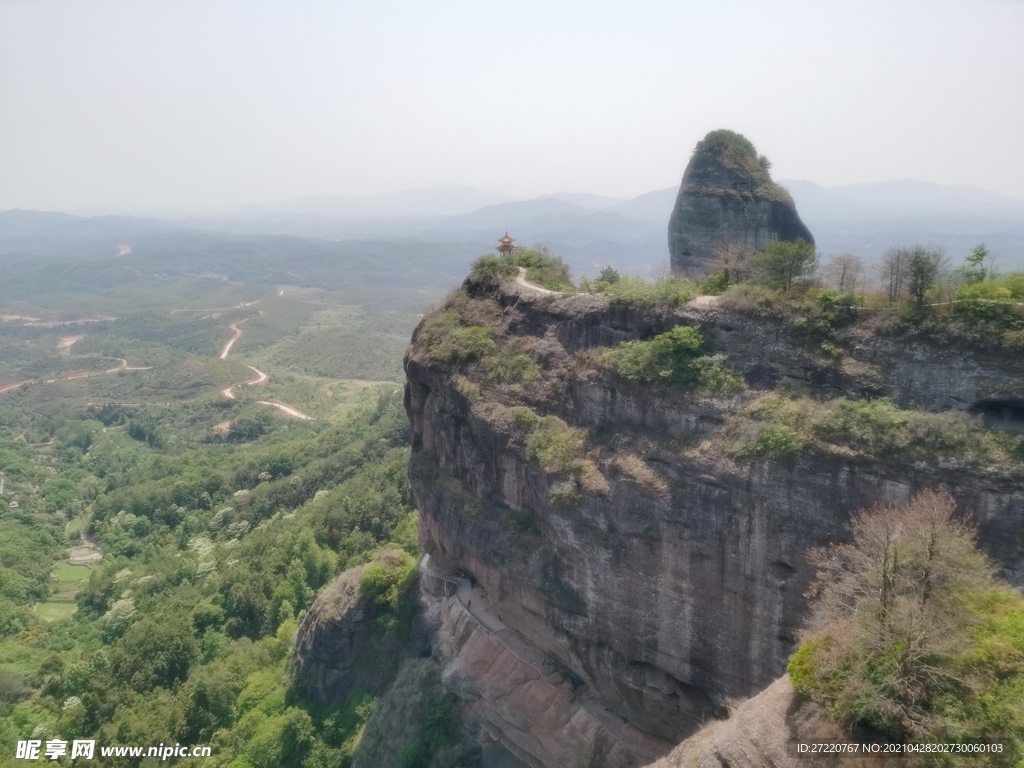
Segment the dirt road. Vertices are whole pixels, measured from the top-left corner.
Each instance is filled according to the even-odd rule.
[[[246,319],[230,325],[229,328],[234,331],[234,335],[232,337],[225,345],[220,354],[220,359],[227,359],[228,356],[233,346],[236,342],[243,334],[242,330],[237,327],[248,320]]]
[[[261,371],[250,365],[249,368],[257,374],[257,378],[250,380],[234,384],[222,390],[222,394],[229,399],[235,399],[233,390],[240,386],[252,386],[265,383],[270,377]]]

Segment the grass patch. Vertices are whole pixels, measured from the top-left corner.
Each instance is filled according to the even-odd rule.
[[[810,448],[829,453],[883,458],[897,456],[930,461],[942,459],[1019,475],[1024,473],[1024,436],[985,428],[978,420],[958,411],[935,413],[901,409],[889,399],[853,400],[842,398],[823,404],[806,397],[792,398],[773,394],[759,398],[730,418],[715,440],[724,440],[731,455],[744,459],[780,458]]]
[[[640,457],[630,452],[617,457],[615,463],[624,473],[633,479],[646,489],[662,497],[667,497],[671,495],[670,485]]]
[[[462,375],[455,375],[452,379],[453,384],[458,392],[469,400],[476,400],[480,395],[480,387]]]
[[[71,536],[76,535],[81,530],[85,523],[84,518],[78,517],[68,522],[65,528],[65,533]]]
[[[84,580],[89,578],[91,571],[88,567],[79,565],[73,565],[66,563],[59,563],[53,570],[53,577],[60,582],[70,582]]]
[[[509,384],[519,384],[533,382],[540,378],[540,368],[533,356],[507,348],[498,348],[495,353],[485,358],[484,363],[487,368],[489,380],[496,383]]]
[[[35,610],[38,616],[45,621],[51,622],[66,619],[76,612],[78,606],[73,603],[44,602],[36,604]]]
[[[582,492],[601,494],[607,493],[609,489],[608,483],[593,460],[586,458],[587,430],[571,427],[555,415],[539,416],[526,406],[518,406],[507,410],[500,418],[508,418],[517,427],[526,433],[525,448],[529,458],[538,462],[545,472],[552,475],[569,475],[567,479],[552,486],[552,497],[562,501],[577,497]]]
[[[674,307],[681,306],[691,300],[697,292],[696,286],[689,281],[674,277],[670,277],[650,282],[639,276],[623,275],[613,282],[599,280],[592,282],[582,279],[578,290],[582,292],[605,293],[613,297],[616,302],[637,306],[665,306]]]
[[[470,299],[464,291],[458,290],[451,294],[441,306],[435,308],[428,313],[415,332],[413,338],[414,345],[426,350],[431,359],[438,362],[469,362],[494,352],[496,346],[492,338],[492,328],[501,318],[502,310],[495,301]]]

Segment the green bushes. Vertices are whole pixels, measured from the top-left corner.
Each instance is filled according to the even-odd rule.
[[[778,395],[767,395],[754,401],[729,419],[717,439],[724,441],[730,454],[738,458],[751,459],[779,458],[811,447],[826,452],[850,455],[858,454],[879,457],[899,456],[924,460],[949,459],[1016,473],[1024,472],[1024,437],[984,428],[979,422],[960,412],[932,413],[902,409],[886,398],[856,401],[842,398],[823,404],[808,398],[790,398]]]
[[[568,479],[552,485],[552,494],[554,498],[566,500],[577,497],[581,490],[590,493],[605,493],[609,490],[607,482],[594,462],[586,457],[588,437],[586,430],[572,427],[554,415],[540,416],[526,406],[505,407],[492,402],[486,406],[487,411],[496,422],[503,422],[517,432],[528,457],[537,462],[546,473],[553,475],[567,475]]]
[[[659,306],[678,307],[690,301],[696,293],[696,287],[689,281],[674,277],[670,277],[650,282],[639,276],[622,275],[614,284],[602,281],[591,283],[581,282],[580,290],[610,294],[616,302],[638,306]]]
[[[526,268],[526,280],[544,286],[550,290],[563,291],[573,291],[573,286],[568,266],[561,257],[551,253],[543,246],[538,246],[532,249],[521,247],[500,256],[484,255],[472,262],[472,270],[485,275],[506,278],[515,278],[520,267]]]
[[[817,268],[819,259],[813,243],[809,243],[801,237],[794,242],[779,240],[772,241],[766,248],[749,259],[750,265],[754,268],[766,285],[779,291],[788,291],[798,279],[814,272]]]
[[[400,550],[391,550],[380,553],[375,560],[366,567],[359,580],[359,593],[373,599],[377,605],[394,610],[398,608],[400,601],[417,576],[416,561],[407,553]]]
[[[506,384],[527,383],[538,380],[540,376],[540,368],[533,356],[507,348],[500,348],[484,360],[489,379],[494,382]]]
[[[973,530],[954,518],[955,502],[944,492],[926,491],[904,506],[877,507],[860,512],[849,525],[850,543],[812,551],[807,558],[818,570],[812,589],[812,629],[790,661],[789,672],[795,689],[828,707],[843,724],[868,726],[887,737],[915,742],[963,742],[1001,740],[1007,750],[992,761],[975,755],[960,760],[974,764],[1015,765],[1024,755],[1024,709],[1020,705],[1024,684],[1024,597],[993,577],[993,567],[975,546]],[[941,764],[958,765],[958,759],[951,756]]]
[[[615,372],[619,377],[634,383],[648,384],[657,382],[690,386],[699,386],[704,393],[712,395],[727,395],[742,391],[745,387],[742,376],[726,368],[723,356],[709,356],[702,354],[703,338],[697,327],[677,326],[671,330],[646,341],[624,342],[599,354],[596,358],[599,364]]]
[[[532,424],[532,431],[527,440],[527,451],[530,458],[537,460],[545,471],[553,473],[567,473],[576,468],[583,457],[587,431],[571,427],[556,416],[539,417]]]

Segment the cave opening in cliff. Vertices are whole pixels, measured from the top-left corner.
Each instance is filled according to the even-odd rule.
[[[996,429],[1024,433],[1024,400],[990,400],[977,403],[970,408],[969,412],[973,415],[981,417],[986,427]]]

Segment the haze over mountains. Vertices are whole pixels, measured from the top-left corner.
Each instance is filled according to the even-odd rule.
[[[436,257],[448,243],[460,253],[489,251],[495,238],[506,230],[523,243],[542,243],[566,257],[576,273],[591,273],[609,263],[620,269],[648,274],[667,262],[666,227],[678,188],[659,189],[625,201],[586,193],[557,193],[526,200],[466,186],[443,185],[378,195],[305,197],[270,205],[249,205],[225,217],[164,219],[119,216],[77,217],[65,214],[22,211],[0,212],[0,254],[72,255],[64,246],[75,240],[76,253],[83,256],[82,239],[95,242],[95,249],[86,249],[94,258],[133,240],[158,238],[191,230],[227,238],[273,236],[424,244],[424,258]],[[1024,265],[1024,201],[969,186],[949,186],[909,179],[828,187],[802,180],[784,181],[824,255],[850,251],[871,260],[893,244],[920,242],[945,248],[955,260],[980,240],[986,242],[1005,270]]]
[[[264,231],[310,236],[352,238],[416,238],[430,241],[480,239],[488,243],[496,231],[508,230],[525,243],[545,242],[581,269],[591,269],[609,261],[620,267],[649,270],[666,259],[665,229],[678,189],[672,186],[623,200],[582,193],[555,193],[524,201],[470,187],[439,186],[369,197],[310,197],[259,208],[249,207],[217,223],[232,231]],[[984,240],[1008,267],[1024,261],[1024,201],[966,185],[952,186],[910,179],[826,187],[804,180],[782,180],[793,196],[801,216],[813,232],[823,254],[852,251],[871,260],[894,243],[919,242],[945,247],[953,256]]]

